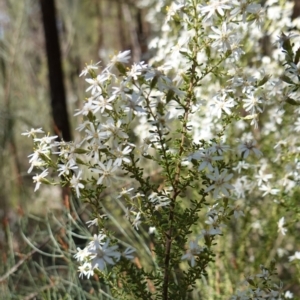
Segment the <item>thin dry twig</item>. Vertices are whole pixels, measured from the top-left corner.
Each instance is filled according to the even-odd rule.
[[[33,255],[36,251],[34,248],[31,252],[30,252],[23,258],[19,261],[5,274],[1,277],[0,278],[0,283],[4,281],[6,279],[18,269],[25,261]]]

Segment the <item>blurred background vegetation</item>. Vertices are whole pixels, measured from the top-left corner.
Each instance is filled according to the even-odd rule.
[[[29,166],[27,156],[32,153],[32,141],[20,135],[25,130],[42,127],[51,134],[62,134],[60,126],[55,123],[49,82],[46,47],[41,6],[44,0],[1,0],[0,5],[0,169],[1,174],[0,187],[0,252],[1,256],[0,273],[0,299],[110,299],[109,292],[98,278],[79,280],[73,256],[76,246],[80,246],[80,237],[86,220],[90,218],[87,207],[83,205],[74,209],[72,201],[68,206],[63,200],[61,188],[43,186],[37,193],[33,193],[32,174],[27,173]],[[79,108],[85,96],[86,83],[79,75],[86,63],[102,61],[101,66],[105,65],[111,55],[119,51],[131,49],[133,61],[148,60],[152,55],[147,45],[153,35],[159,28],[147,21],[147,7],[156,1],[145,1],[142,6],[135,0],[64,0],[56,2],[56,26],[58,31],[65,92],[68,116],[59,116],[70,123],[70,134],[75,141],[76,119],[72,117],[75,108]],[[216,263],[208,269],[208,278],[199,283],[201,293],[195,291],[194,299],[229,299],[229,295],[234,292],[236,283],[243,281],[245,275],[258,273],[260,262],[268,263],[277,256],[282,237],[278,237],[277,231],[266,222],[256,227],[251,223],[255,216],[269,210],[269,206],[261,204],[261,212],[254,211],[238,224],[232,223],[228,230],[229,239],[223,239],[218,245]],[[296,299],[300,299],[299,279],[295,277],[296,270],[283,262],[279,271],[280,279],[284,281],[287,288],[294,292]],[[268,252],[263,251],[255,252],[255,261],[249,266],[249,255],[262,245],[268,245]],[[133,242],[141,239],[132,228],[126,227],[126,233]],[[276,223],[281,216],[275,208],[270,214],[268,221]],[[82,223],[77,232],[79,241],[74,239],[75,220]],[[289,241],[291,245],[299,242],[297,238]],[[142,235],[148,234],[141,229]],[[297,198],[292,200],[297,205]]]

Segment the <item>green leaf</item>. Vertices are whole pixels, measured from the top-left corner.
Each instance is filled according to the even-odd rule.
[[[173,90],[168,90],[167,96],[166,97],[166,101],[167,103],[171,101],[173,98],[174,94],[175,94]]]
[[[283,33],[282,32],[280,39],[281,37],[282,43],[282,47],[286,52],[291,53],[292,51],[292,47],[290,41],[290,37],[286,35]]]
[[[122,75],[126,75],[126,71],[127,71],[125,67],[122,63],[118,62],[115,64],[115,65],[119,71]]]
[[[283,74],[280,78],[281,80],[285,82],[290,84],[294,84],[294,83],[288,76],[284,75]]]
[[[84,154],[88,152],[87,150],[79,148],[78,148],[74,150],[74,153],[80,154]]]
[[[157,75],[156,77],[155,75],[151,82],[150,87],[151,90],[156,86],[158,79]]]
[[[81,159],[77,157],[76,160],[77,165],[78,164],[85,165],[85,162],[81,160]]]
[[[257,87],[263,86],[271,77],[271,75],[266,75],[257,83]]]
[[[299,106],[300,104],[300,102],[297,101],[293,99],[288,97],[286,100],[286,102],[290,104],[295,106]]]
[[[210,58],[211,56],[211,51],[210,47],[206,47],[205,50],[207,57]]]
[[[297,65],[299,61],[300,57],[300,47],[299,47],[296,52],[295,54],[294,63]]]

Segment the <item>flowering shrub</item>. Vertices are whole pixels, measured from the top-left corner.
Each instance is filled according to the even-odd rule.
[[[283,299],[292,297],[290,292],[284,291],[282,283],[276,278],[275,258],[286,255],[286,249],[270,246],[267,261],[257,261],[263,249],[259,247],[260,240],[279,231],[279,239],[295,231],[298,209],[296,205],[299,177],[298,140],[295,134],[299,131],[298,89],[299,85],[299,36],[282,34],[281,30],[292,25],[288,19],[291,7],[287,2],[280,7],[275,1],[266,1],[264,6],[254,1],[196,1],[190,0],[179,3],[172,2],[162,29],[162,37],[154,39],[151,44],[157,50],[150,64],[140,61],[129,67],[130,51],[120,52],[112,57],[109,64],[102,68],[97,64],[87,65],[80,75],[86,77],[88,95],[81,108],[74,114],[83,120],[78,127],[79,137],[75,143],[58,142],[56,136],[39,137],[43,129],[33,129],[23,134],[34,138],[34,152],[30,157],[30,173],[35,167],[43,171],[34,176],[35,190],[40,188],[41,183],[71,187],[74,197],[90,204],[95,218],[87,223],[91,226],[98,226],[98,231],[84,249],[78,248],[74,258],[79,261],[79,277],[99,276],[111,289],[112,295],[118,299],[189,299],[199,283],[199,279],[210,280],[209,266],[221,259],[217,247],[233,230],[232,243],[237,244],[235,235],[242,234],[232,222],[239,222],[240,226],[258,232],[243,244],[248,260],[235,267],[245,275],[245,287],[237,282],[232,292],[232,299]],[[121,239],[109,222],[113,214],[102,215],[108,193],[110,201],[117,201],[126,219],[138,233],[149,229],[149,237],[142,237],[143,244],[154,244],[147,252],[151,259],[146,259],[125,237]],[[249,261],[261,267],[257,275],[246,274]],[[289,215],[289,223],[285,224],[285,217],[273,219],[279,213]],[[289,260],[300,260],[297,251]],[[59,179],[48,177],[57,173]],[[277,241],[267,240],[272,245]],[[157,6],[165,4],[158,1]]]

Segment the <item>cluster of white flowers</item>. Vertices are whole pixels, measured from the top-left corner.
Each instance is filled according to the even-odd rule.
[[[125,216],[137,231],[145,218],[157,218],[155,225],[159,224],[161,211],[170,211],[168,223],[172,223],[177,199],[190,187],[199,188],[201,197],[210,199],[205,216],[201,221],[202,227],[191,242],[185,255],[182,248],[181,259],[190,261],[191,268],[196,267],[203,251],[207,251],[216,237],[222,235],[228,219],[233,216],[237,219],[246,215],[255,215],[250,204],[258,199],[265,199],[274,205],[280,202],[279,197],[291,197],[300,180],[299,144],[291,132],[298,131],[299,125],[283,127],[286,118],[284,105],[291,102],[296,105],[299,93],[295,88],[299,74],[297,64],[291,62],[282,77],[272,71],[275,64],[284,60],[279,49],[259,55],[255,50],[270,32],[263,32],[265,20],[273,24],[268,15],[279,6],[271,0],[266,1],[265,6],[249,0],[235,1],[223,1],[209,0],[195,5],[194,1],[175,2],[169,7],[166,20],[162,25],[162,36],[153,40],[150,46],[156,49],[156,56],[147,64],[143,61],[127,66],[130,61],[130,50],[120,52],[112,57],[107,67],[101,69],[99,63],[86,66],[80,75],[86,77],[88,95],[83,105],[75,114],[84,120],[77,129],[81,137],[77,143],[58,142],[55,136],[36,137],[44,131],[33,129],[24,134],[33,138],[35,145],[34,153],[30,157],[30,173],[35,166],[43,171],[33,177],[37,191],[42,183],[53,184],[57,182],[46,178],[51,174],[50,167],[56,171],[64,184],[69,184],[78,198],[88,198],[89,190],[113,187],[112,197],[120,198],[126,202]],[[115,265],[122,255],[116,245],[110,246],[110,239],[101,232],[85,249],[79,249],[75,256],[82,264],[79,268],[81,276],[93,276],[95,268],[103,271],[107,265]],[[281,287],[276,287],[268,293],[260,288],[239,292],[232,299],[259,299],[281,297]],[[293,36],[280,35],[281,29],[294,24],[279,22],[271,27],[273,31],[269,47],[277,40],[283,49]],[[162,173],[164,177],[163,182],[155,183],[145,166],[150,159],[155,175]],[[284,216],[272,227],[284,236],[287,232]],[[290,12],[291,6],[287,3],[281,13],[271,15],[277,21]],[[174,36],[172,20],[181,21],[178,36]],[[262,273],[255,276],[268,281],[270,276],[267,269],[262,268]],[[165,234],[165,229],[156,228],[148,219],[147,224],[161,236]],[[129,174],[134,180],[130,181],[130,188],[120,190]],[[252,229],[262,229],[261,221],[252,219]],[[155,12],[159,11],[166,3],[162,0],[155,3]],[[125,257],[132,258],[132,250],[125,250]],[[299,120],[300,109],[296,109],[295,120]],[[52,160],[53,154],[59,158],[56,165]],[[289,260],[298,259],[298,251]],[[274,172],[280,166],[285,172]],[[155,63],[161,66],[155,68],[150,65]],[[138,191],[133,195],[133,188]],[[203,246],[198,245],[203,240]]]
[[[106,271],[106,265],[113,265],[120,260],[121,256],[125,258],[130,260],[134,258],[133,253],[135,250],[129,246],[122,254],[118,249],[118,245],[110,246],[110,240],[104,233],[100,233],[97,235],[95,234],[93,239],[88,246],[83,249],[77,248],[77,252],[74,256],[78,261],[82,263],[79,269],[79,277],[87,276],[87,278],[94,275],[94,270],[97,269],[100,271]]]
[[[219,81],[217,76],[213,78],[209,75],[202,81],[202,85],[195,90],[197,102],[194,109],[196,111],[190,123],[193,128],[194,142],[211,139],[220,128],[221,120],[242,113],[242,117],[223,137],[231,151],[238,151],[241,157],[231,169],[227,171],[229,177],[234,171],[238,173],[234,183],[227,183],[233,187],[231,196],[235,198],[242,212],[245,209],[252,214],[249,204],[250,200],[263,198],[266,203],[284,203],[283,194],[286,200],[293,196],[294,191],[299,185],[299,143],[295,132],[299,131],[299,110],[296,105],[292,113],[284,104],[298,105],[299,92],[297,88],[299,71],[299,60],[286,65],[284,77],[280,66],[284,60],[282,49],[284,43],[289,40],[295,53],[299,47],[299,35],[292,32],[284,36],[281,31],[299,28],[299,18],[291,20],[293,2],[283,2],[271,0],[265,1],[263,6],[256,1],[199,1],[198,12],[202,19],[203,44],[209,44],[207,37],[211,39],[213,47],[209,49],[209,53],[198,53],[199,65],[207,63],[208,55],[215,51],[221,53],[232,51],[231,56],[223,62],[225,72]],[[195,37],[195,32],[188,22],[174,32],[171,20],[177,20],[183,17],[190,1],[173,1],[167,12],[167,21],[162,27],[161,38],[155,37],[149,45],[158,52],[151,60],[158,63],[166,60],[181,74],[185,74],[190,66],[190,62],[179,53],[189,52],[187,45],[189,41]],[[208,179],[215,179],[215,169],[223,159],[221,153],[216,154],[207,147],[201,149],[190,155],[190,160],[197,159],[199,171],[206,171]],[[149,21],[163,9],[167,2],[162,0],[153,2],[149,0],[147,5],[154,8],[149,14]],[[207,190],[212,189],[214,196],[227,195],[229,190],[225,188],[225,181],[218,191],[213,180]],[[278,232],[285,236],[287,232],[284,216],[278,222]],[[240,142],[235,148],[232,139],[238,137]],[[246,47],[248,60],[242,60]],[[274,149],[270,152],[263,151],[270,147]],[[262,223],[258,220],[259,227],[263,230]],[[248,126],[248,120],[255,129]],[[225,171],[218,169],[218,175]],[[141,0],[141,5],[145,6],[145,2]],[[248,49],[253,49],[251,55]],[[245,24],[250,21],[253,25]],[[276,223],[272,226],[276,230]],[[276,43],[279,47],[275,48]]]

